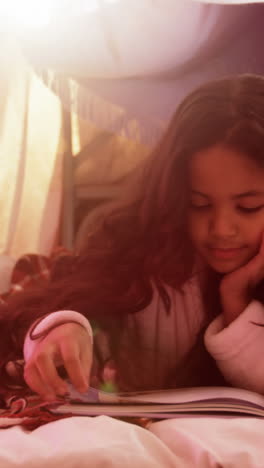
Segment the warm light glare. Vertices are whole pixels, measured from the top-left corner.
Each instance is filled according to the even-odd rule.
[[[21,26],[38,27],[45,26],[50,22],[54,8],[55,0],[9,0],[5,1],[1,1],[0,8],[0,13],[2,17],[7,18],[7,21],[13,25]]]
[[[102,4],[113,3],[115,3],[120,0],[83,0],[83,4],[86,11],[93,11],[99,9]]]
[[[48,25],[56,15],[68,17],[82,14],[84,12],[92,12],[98,9],[105,4],[116,3],[121,0],[38,0],[0,0],[0,16],[7,19],[8,23],[12,25],[12,26],[36,28]]]
[[[84,4],[84,9],[89,12],[90,10],[91,12],[98,9],[99,5],[99,4],[98,0],[88,0],[87,2],[87,0],[83,2]]]

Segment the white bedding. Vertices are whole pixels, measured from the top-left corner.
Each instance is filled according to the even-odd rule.
[[[13,468],[17,467],[30,468],[84,468],[88,467],[105,468],[180,468],[231,468],[235,467],[244,468],[264,468],[264,420],[254,418],[210,417],[181,417],[176,419],[158,422],[151,424],[148,430],[104,416],[94,418],[84,417],[69,418],[46,424],[31,432],[27,432],[19,427],[0,430],[0,468]]]

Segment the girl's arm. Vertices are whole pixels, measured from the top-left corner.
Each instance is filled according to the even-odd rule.
[[[240,315],[227,326],[225,326],[224,314],[219,315],[209,326],[206,331],[204,339],[206,348],[216,361],[219,368],[226,380],[230,382],[234,386],[251,390],[260,393],[264,393],[264,362],[263,358],[264,350],[264,328],[256,324],[264,324],[264,305],[254,299],[245,309]]]
[[[205,344],[208,350],[215,359],[219,368],[226,379],[232,384],[236,386],[249,389],[260,393],[264,393],[264,366],[262,358],[264,350],[264,304],[254,299],[255,289],[263,280],[264,272],[264,235],[263,233],[259,250],[255,256],[249,262],[238,269],[225,275],[220,284],[220,294],[222,305],[222,314],[213,321],[208,328],[205,335]]]

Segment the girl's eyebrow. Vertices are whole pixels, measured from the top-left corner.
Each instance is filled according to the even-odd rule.
[[[237,199],[238,198],[249,197],[264,196],[264,191],[256,191],[252,190],[254,191],[249,191],[234,195],[233,198]]]
[[[203,194],[203,193],[196,190],[191,190],[191,192],[192,194],[201,196],[207,198],[209,198],[209,196],[205,194]]]
[[[251,191],[243,192],[238,194],[232,195],[232,198],[237,199],[247,197],[249,197],[264,196],[264,191],[259,191],[253,190]],[[192,194],[198,195],[207,198],[209,198],[209,196],[199,191],[195,190],[191,190]]]

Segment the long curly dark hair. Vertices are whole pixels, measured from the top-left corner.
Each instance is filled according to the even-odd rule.
[[[22,358],[23,341],[29,326],[39,317],[52,311],[66,308],[79,311],[91,320],[97,320],[103,327],[107,327],[113,318],[122,323],[122,318],[131,313],[136,313],[151,303],[154,286],[158,289],[168,314],[170,310],[170,301],[164,285],[180,288],[193,274],[195,262],[195,253],[188,234],[188,160],[195,152],[219,143],[223,143],[253,158],[263,167],[264,163],[264,80],[261,76],[242,75],[214,81],[201,86],[184,99],[173,117],[165,134],[152,153],[129,182],[121,200],[99,220],[87,236],[87,241],[81,252],[73,256],[67,267],[59,275],[54,272],[45,287],[18,294],[0,309],[0,375],[2,384],[9,382],[4,368],[8,361]],[[220,310],[217,286],[219,279],[213,272],[208,275],[208,285],[205,289],[204,294],[207,317],[206,326]],[[202,349],[202,340],[198,340]]]

